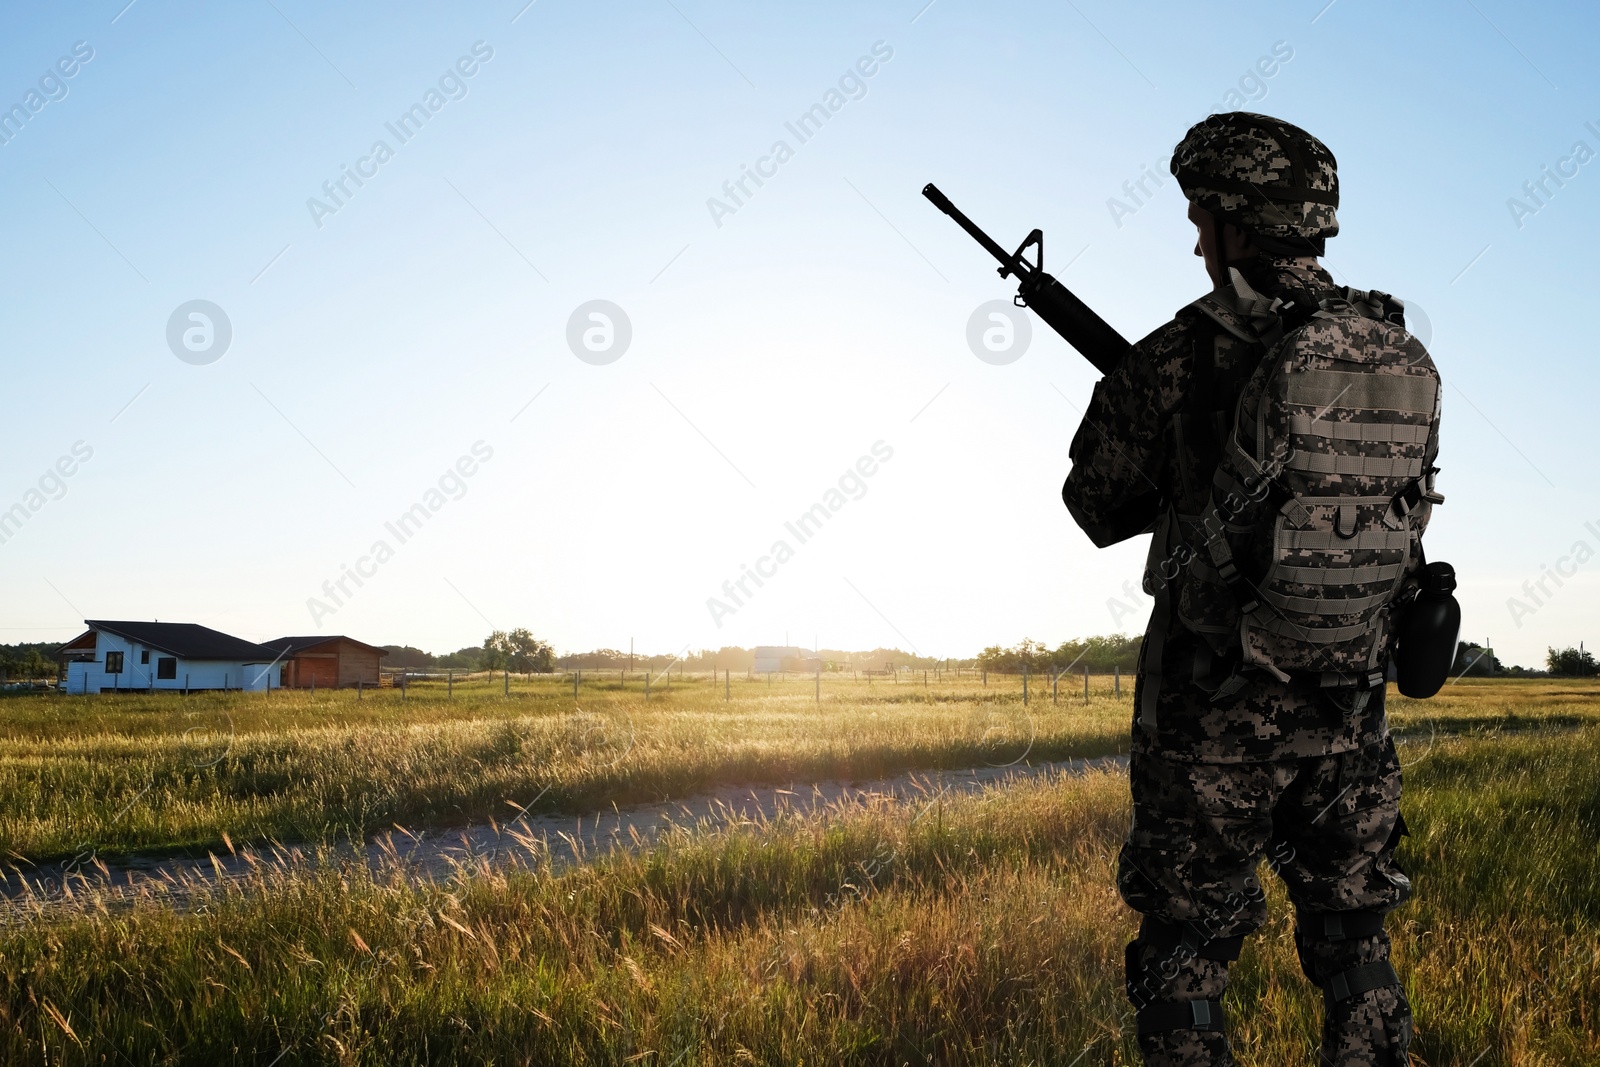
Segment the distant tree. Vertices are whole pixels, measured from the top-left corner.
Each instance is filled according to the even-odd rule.
[[[1545,677],[1549,675],[1548,670],[1532,669],[1517,665],[1505,667],[1501,672],[1503,676],[1524,678],[1529,677]]]
[[[416,668],[435,665],[436,659],[432,654],[410,646],[398,645],[381,646],[389,653],[384,662],[384,667]]]
[[[1580,646],[1576,648],[1571,647],[1559,650],[1552,648],[1547,649],[1547,667],[1552,675],[1587,677],[1600,673],[1600,667],[1593,654]]]
[[[54,657],[60,646],[52,643],[22,643],[13,645],[0,645],[0,676],[16,681],[54,678],[58,672],[57,663]]]
[[[525,628],[519,628],[509,632],[508,641],[510,646],[509,659],[511,669],[523,672],[536,672],[545,673],[553,670],[554,654],[552,647],[547,643],[534,637],[530,631]]]
[[[1080,671],[1086,668],[1093,672],[1103,673],[1118,669],[1125,673],[1132,673],[1136,668],[1143,636],[1112,635],[1094,636],[1078,641],[1066,641],[1051,654],[1052,664],[1058,670],[1072,669]]]
[[[473,671],[484,669],[482,665],[484,650],[481,646],[470,646],[447,654],[437,657],[436,666],[448,669]]]
[[[509,670],[510,648],[509,635],[504,631],[495,630],[484,640],[480,662],[481,668],[490,671]]]
[[[536,638],[524,627],[508,632],[496,630],[485,640],[481,662],[484,668],[490,670],[511,670],[519,672],[550,672],[554,666],[554,652],[549,644]]]
[[[1084,669],[1102,673],[1118,668],[1125,672],[1132,672],[1137,664],[1141,638],[1122,635],[1109,635],[1064,642],[1053,651],[1038,641],[1025,639],[1014,647],[989,646],[978,656],[977,665],[985,670],[1017,673],[1025,668],[1031,673],[1047,673],[1066,670],[1080,671]]]

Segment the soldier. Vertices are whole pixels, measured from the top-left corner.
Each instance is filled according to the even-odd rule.
[[[1266,904],[1254,872],[1262,858],[1285,882],[1296,911],[1296,946],[1303,971],[1325,994],[1321,1063],[1405,1065],[1411,1032],[1410,1006],[1389,960],[1384,916],[1408,897],[1411,884],[1393,860],[1400,835],[1401,769],[1386,725],[1382,689],[1328,689],[1317,678],[1259,667],[1239,652],[1240,615],[1206,553],[1204,524],[1240,399],[1281,328],[1273,311],[1296,297],[1363,299],[1370,295],[1337,288],[1317,259],[1338,229],[1335,157],[1320,141],[1293,125],[1254,113],[1214,115],[1190,129],[1171,159],[1214,291],[1136,344],[1115,370],[1100,381],[1069,449],[1073,465],[1062,495],[1073,517],[1098,547],[1154,530],[1144,589],[1155,598],[1137,675],[1130,768],[1134,816],[1117,864],[1119,892],[1144,921],[1125,954],[1127,993],[1135,1006],[1139,1047],[1147,1065],[1231,1064],[1221,1007],[1229,962],[1238,958],[1242,939],[1265,922]],[[1436,399],[1431,422],[1410,437],[1426,450],[1427,485],[1419,525],[1425,525],[1437,439]]]

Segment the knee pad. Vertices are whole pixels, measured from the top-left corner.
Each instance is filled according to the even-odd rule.
[[[1233,1063],[1224,1026],[1222,1007],[1219,1000],[1196,999],[1181,1001],[1162,1001],[1144,1005],[1136,1014],[1136,1040],[1142,1061],[1150,1067],[1184,1067],[1201,1064],[1229,1064]]]
[[[1142,921],[1138,940],[1162,951],[1169,951],[1184,958],[1197,958],[1228,963],[1238,960],[1243,942],[1243,934],[1227,937],[1207,937],[1192,923],[1171,922],[1152,915],[1145,915]]]
[[[1353,1055],[1361,1062],[1404,1064],[1412,1033],[1411,1008],[1392,965],[1387,958],[1388,941],[1383,929],[1386,910],[1315,912],[1302,909],[1297,912],[1296,947],[1304,972],[1324,993],[1323,1057],[1331,1062],[1344,1062]]]
[[[1334,912],[1297,909],[1295,943],[1298,957],[1306,978],[1321,986],[1326,976],[1359,962],[1357,941],[1383,936],[1387,909],[1375,909]]]
[[[1172,922],[1147,914],[1143,919],[1138,937],[1127,945],[1125,951],[1125,979],[1128,998],[1137,1008],[1165,998],[1167,984],[1192,960],[1208,960],[1226,965],[1239,957],[1243,935],[1223,938],[1206,938],[1192,924]]]
[[[1321,1057],[1323,1061],[1333,1063],[1358,1062],[1383,1067],[1406,1067],[1413,1030],[1412,1015],[1408,999],[1390,962],[1385,960],[1338,971],[1321,984],[1325,1008]]]
[[[1224,1023],[1221,1001],[1203,1000],[1154,1002],[1141,1008],[1136,1013],[1137,1037],[1142,1038],[1175,1030],[1224,1031]]]

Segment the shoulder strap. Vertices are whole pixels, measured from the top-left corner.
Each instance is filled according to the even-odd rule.
[[[1187,306],[1217,323],[1224,330],[1243,341],[1254,343],[1271,343],[1276,340],[1277,316],[1272,309],[1273,299],[1256,292],[1236,268],[1229,268],[1230,283],[1213,291]]]

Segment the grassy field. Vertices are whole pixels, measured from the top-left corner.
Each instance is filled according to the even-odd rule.
[[[49,917],[13,907],[0,938],[0,1058],[5,1063],[298,1063],[983,1064],[1136,1064],[1121,987],[1121,948],[1136,922],[1115,896],[1110,871],[1127,816],[1126,778],[1099,772],[907,807],[879,804],[671,837],[646,855],[618,854],[560,874],[538,866],[483,871],[434,886],[330,864],[267,867],[198,908],[179,911],[153,901],[115,909],[90,896]],[[1418,1015],[1417,1061],[1430,1065],[1577,1065],[1600,1063],[1600,688],[1583,683],[1460,683],[1426,704],[1395,703],[1392,718],[1405,737],[1408,837],[1400,853],[1418,893],[1391,921],[1396,961]],[[738,693],[730,704],[692,690],[644,710],[637,694],[599,694],[579,700],[596,717],[610,700],[633,709],[635,747],[590,743],[616,770],[649,753],[657,784],[742,776],[799,761],[851,769],[1011,759],[1028,734],[984,736],[984,714],[1019,702],[1014,692],[856,690],[807,706],[808,692]],[[502,705],[411,701],[404,707],[303,706],[236,719],[236,744],[332,730],[311,761],[342,743],[368,747],[392,733],[485,738],[572,714],[535,694]],[[1271,919],[1236,967],[1230,1025],[1241,1064],[1310,1063],[1320,998],[1298,974],[1284,895],[1269,878]],[[103,703],[99,727],[76,733],[41,705],[9,722],[7,745],[108,744],[134,751],[170,742],[178,710]],[[1129,701],[1080,703],[1030,705],[1037,736],[1063,747],[1116,744]],[[702,737],[736,762],[730,775],[692,747]],[[427,746],[408,740],[369,759],[379,763]],[[568,781],[600,781],[595,754]]]
[[[729,781],[780,783],[796,778],[878,777],[893,772],[1106,754],[1125,747],[1129,707],[1111,698],[1110,679],[1097,679],[1090,703],[1084,705],[1081,678],[1065,681],[1059,704],[1036,685],[1026,708],[1016,678],[949,680],[941,686],[825,677],[819,703],[813,680],[712,682],[706,677],[653,686],[647,700],[637,673],[624,688],[613,671],[605,682],[585,681],[575,701],[569,680],[513,680],[508,698],[499,678],[458,685],[450,699],[442,682],[358,695],[352,691],[93,696],[31,695],[0,700],[0,851],[42,863],[92,850],[108,858],[132,851],[221,848],[221,842],[324,841],[398,823],[413,829],[516,814],[509,801],[540,811],[576,811],[674,797]]]

